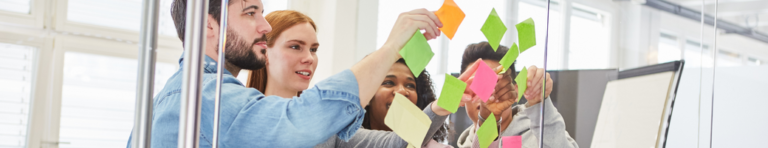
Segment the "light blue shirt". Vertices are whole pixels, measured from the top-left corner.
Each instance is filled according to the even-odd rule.
[[[358,84],[354,75],[350,70],[345,70],[318,83],[314,86],[302,92],[301,96],[288,99],[276,96],[267,96],[255,89],[245,87],[230,72],[225,70],[223,77],[220,117],[219,146],[223,148],[230,147],[311,147],[323,142],[335,135],[347,141],[361,126],[366,111],[360,107]],[[182,76],[182,69],[179,69],[167,82],[163,89],[154,97],[153,116],[151,136],[151,146],[158,148],[177,147]],[[200,147],[211,147],[215,88],[216,82],[216,62],[206,55],[204,63],[204,73],[202,81],[202,105],[200,129]],[[184,59],[180,59],[180,65]],[[128,145],[130,148],[130,137]]]

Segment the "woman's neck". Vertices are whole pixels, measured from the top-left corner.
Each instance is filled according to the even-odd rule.
[[[285,98],[291,98],[298,95],[298,91],[290,89],[285,85],[275,83],[277,82],[273,79],[268,79],[271,78],[272,77],[268,77],[267,85],[266,86],[265,95],[268,96],[272,95],[279,96]]]

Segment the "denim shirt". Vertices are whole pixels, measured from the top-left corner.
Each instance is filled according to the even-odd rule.
[[[255,89],[246,87],[228,71],[224,70],[221,96],[219,146],[223,148],[230,147],[311,147],[323,142],[335,135],[347,141],[356,132],[361,125],[366,111],[360,107],[358,85],[354,74],[349,70],[345,70],[318,83],[314,86],[302,92],[301,97],[285,98],[274,96],[267,96]],[[154,98],[151,138],[151,146],[159,148],[177,147],[178,138],[182,75],[182,69],[179,69],[167,82],[163,89]],[[216,81],[216,62],[206,55],[204,63],[204,72],[202,82],[202,96],[199,147],[211,147],[213,123],[215,89]],[[129,138],[127,147],[131,147]],[[180,66],[184,60],[180,59]]]

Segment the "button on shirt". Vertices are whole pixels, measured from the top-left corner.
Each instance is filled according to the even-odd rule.
[[[245,87],[228,71],[224,69],[221,97],[219,146],[223,148],[230,147],[311,147],[323,142],[335,135],[345,140],[349,139],[361,125],[365,112],[360,106],[358,84],[354,75],[350,70],[345,70],[318,83],[314,86],[302,92],[301,97],[285,98],[274,96],[267,96],[255,89]],[[182,69],[179,69],[167,82],[163,88],[154,99],[151,143],[151,147],[177,147],[179,124],[179,118],[182,77]],[[211,147],[216,79],[216,62],[206,55],[204,66],[204,73],[202,81],[202,96],[200,130],[200,147]],[[180,59],[180,66],[184,60]],[[130,147],[130,138],[127,146]]]

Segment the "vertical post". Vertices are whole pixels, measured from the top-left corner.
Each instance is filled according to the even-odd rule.
[[[220,23],[219,36],[219,48],[218,52],[216,84],[214,104],[213,131],[212,148],[218,148],[218,143],[219,139],[218,135],[219,131],[219,118],[220,108],[222,80],[223,71],[224,71],[223,67],[225,59],[227,25],[228,17],[228,6],[229,0],[221,0],[221,15],[219,25]]]
[[[205,43],[204,41],[205,33],[204,29],[207,18],[208,4],[209,0],[187,0],[184,49],[184,62],[182,66],[183,74],[180,104],[178,144],[178,148],[188,148],[199,147],[199,136],[201,104],[201,93],[202,87],[201,83]]]
[[[715,15],[713,21],[714,25],[713,30],[714,36],[713,57],[713,62],[712,73],[713,77],[712,80],[711,101],[710,120],[710,124],[709,143],[709,147],[712,148],[713,143],[714,117],[714,109],[715,101],[714,103],[715,95],[715,78],[717,63],[717,55],[719,54],[718,49],[717,43],[718,41],[717,39],[718,35],[717,31],[718,31],[717,25],[718,19],[718,11],[719,1],[715,0]],[[703,11],[700,13],[704,13]]]
[[[544,138],[544,132],[545,106],[546,100],[545,102],[546,92],[546,77],[547,63],[548,45],[549,29],[549,25],[550,7],[551,3],[550,0],[547,0],[547,19],[545,39],[544,58],[544,67],[543,67],[545,72],[543,73],[542,94],[542,100],[540,103],[540,113],[539,132],[540,134],[538,140],[539,138],[539,148],[543,148]],[[563,25],[567,25],[569,24],[565,24]]]
[[[150,135],[151,131],[153,96],[153,87],[155,67],[156,50],[157,46],[158,22],[159,0],[143,0],[142,23],[140,35],[140,44],[138,52],[138,66],[136,97],[134,120],[134,125],[132,133],[132,138],[131,145],[135,148],[139,148],[150,147],[151,136]]]

